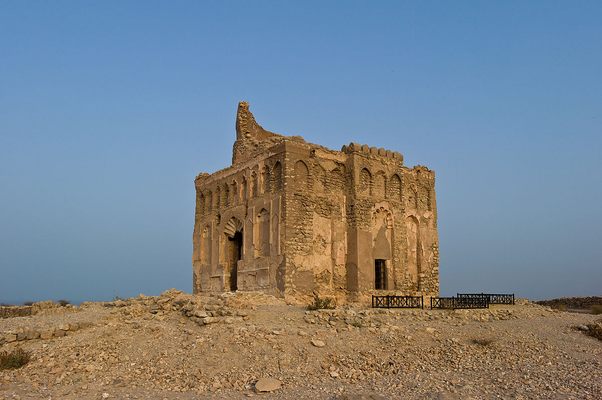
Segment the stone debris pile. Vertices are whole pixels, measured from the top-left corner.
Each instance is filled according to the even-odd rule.
[[[0,320],[1,352],[21,348],[31,353],[31,361],[18,370],[0,370],[0,398],[123,399],[155,399],[242,398],[263,393],[285,399],[399,398],[399,392],[409,399],[440,398],[565,398],[598,399],[602,391],[602,349],[598,340],[583,334],[579,326],[589,331],[599,318],[593,315],[561,312],[528,303],[512,306],[496,306],[486,310],[377,310],[354,304],[331,310],[306,311],[304,307],[288,305],[281,299],[257,293],[246,293],[194,296],[170,289],[159,296],[145,296],[102,303],[89,303],[55,312]]]
[[[188,318],[192,321],[201,326],[218,323],[224,323],[231,324],[237,322],[243,322],[248,316],[248,311],[233,308],[227,305],[227,294],[203,296],[191,295],[174,289],[170,289],[157,297],[147,296],[141,296],[126,301],[122,300],[107,304],[109,306],[124,308],[123,314],[134,314],[139,316],[147,312],[155,316],[159,319],[165,318],[167,314],[174,312],[180,313]]]
[[[60,324],[55,327],[51,327],[42,329],[36,329],[20,328],[15,331],[10,331],[0,334],[0,344],[9,343],[17,341],[33,340],[37,339],[46,340],[62,337],[79,330],[90,327],[93,324],[86,322],[80,323],[66,323]]]

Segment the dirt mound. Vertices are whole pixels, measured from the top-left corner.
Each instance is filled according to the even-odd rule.
[[[32,353],[31,361],[20,369],[0,371],[0,398],[120,399],[125,398],[152,399],[244,398],[261,393],[269,398],[320,399],[397,398],[404,392],[404,398],[551,398],[555,396],[589,399],[599,398],[602,393],[602,347],[597,340],[581,333],[575,326],[594,324],[597,318],[593,315],[565,313],[527,302],[514,306],[497,306],[484,310],[375,310],[353,305],[330,310],[306,311],[303,306],[285,304],[282,300],[257,293],[241,293],[210,296],[195,296],[171,289],[158,296],[145,296],[105,303],[86,303],[79,307],[63,308],[63,312],[0,320],[0,351],[11,351],[19,347]]]

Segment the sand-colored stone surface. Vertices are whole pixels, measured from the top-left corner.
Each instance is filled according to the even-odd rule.
[[[195,293],[211,293],[241,290],[261,291],[285,298],[311,295],[315,291],[338,298],[355,300],[355,296],[376,292],[394,294],[437,296],[439,292],[439,250],[435,188],[435,172],[423,166],[405,167],[401,153],[351,142],[337,151],[307,142],[300,136],[286,136],[267,131],[257,123],[246,102],[241,102],[238,107],[236,122],[236,135],[231,166],[211,174],[201,173],[195,178],[196,204],[193,243],[193,286]]]
[[[494,306],[488,310],[439,311],[423,310],[372,310],[361,304],[350,304],[334,310],[308,311],[298,305],[287,305],[283,300],[258,293],[212,296],[194,296],[171,290],[158,297],[144,297],[104,304],[94,303],[57,312],[0,320],[0,338],[24,332],[61,331],[61,336],[21,335],[21,340],[1,341],[0,351],[21,347],[32,352],[33,360],[22,369],[0,371],[0,399],[202,399],[206,398],[241,399],[251,396],[288,399],[491,399],[598,399],[602,397],[602,342],[586,335],[577,328],[594,322],[601,317],[588,314],[563,312],[522,301],[515,306]],[[259,394],[254,386],[261,378],[271,391]]]

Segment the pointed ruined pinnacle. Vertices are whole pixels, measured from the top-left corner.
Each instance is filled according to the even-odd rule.
[[[250,138],[261,139],[274,135],[275,134],[262,128],[256,121],[253,115],[249,109],[249,104],[242,100],[238,105],[236,121],[236,139],[239,140],[252,139]]]

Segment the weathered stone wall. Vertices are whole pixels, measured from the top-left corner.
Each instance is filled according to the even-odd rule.
[[[345,157],[309,144],[291,142],[286,144],[284,205],[285,221],[285,240],[286,289],[288,294],[309,293],[317,289],[328,290],[337,289],[346,289],[345,274],[346,232],[346,218],[344,205],[346,196],[346,176]]]
[[[282,165],[281,154],[270,154],[262,159],[254,159],[209,176],[205,174],[199,175],[196,180],[197,192],[197,208],[193,244],[194,292],[207,291],[212,292],[229,290],[234,283],[239,290],[269,290],[284,286],[278,282],[282,258],[280,247],[280,223],[282,188]],[[234,243],[236,234],[241,236],[240,243]],[[236,280],[232,277],[236,271]],[[238,261],[237,252],[241,253]],[[240,249],[235,247],[240,244]]]
[[[405,285],[404,290],[409,290],[415,288],[416,291],[429,294],[439,292],[439,248],[437,230],[437,222],[436,203],[434,187],[434,173],[425,167],[418,166],[404,172],[402,183],[405,212],[406,235],[404,244],[406,249],[405,260],[406,269],[404,279]]]
[[[434,172],[423,166],[408,168],[403,165],[403,158],[400,153],[352,143],[336,151],[305,142],[302,138],[282,136],[265,130],[256,123],[246,103],[240,103],[237,117],[237,138],[233,150],[233,165],[212,175],[201,174],[196,178],[197,201],[195,221],[193,263],[194,291],[259,290],[280,295],[306,295],[316,291],[326,294],[370,293],[387,291],[410,294],[438,295],[438,248]]]
[[[0,306],[0,318],[9,318],[27,316],[32,315],[32,306]]]

